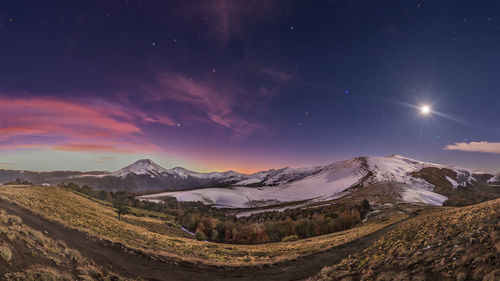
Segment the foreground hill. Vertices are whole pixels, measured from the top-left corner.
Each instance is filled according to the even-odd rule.
[[[467,207],[459,208],[415,218],[402,224],[397,228],[380,239],[362,252],[351,256],[339,263],[323,269],[321,273],[311,280],[446,280],[472,280],[493,281],[500,280],[500,199]]]
[[[0,207],[0,272],[1,280],[73,280],[127,280],[117,275],[88,258],[84,256],[77,250],[67,245],[67,243],[61,240],[56,241],[46,235],[47,231],[34,229],[26,225],[20,217],[8,213]]]
[[[296,241],[256,245],[232,245],[198,241],[182,237],[176,230],[180,230],[170,218],[161,213],[135,210],[118,221],[114,209],[108,204],[59,187],[15,186],[0,187],[0,209],[7,210],[8,215],[0,211],[1,240],[3,245],[10,249],[12,256],[9,262],[0,260],[0,273],[15,272],[16,280],[25,280],[36,274],[53,274],[57,276],[70,276],[86,275],[97,280],[117,280],[114,273],[130,278],[141,277],[150,280],[299,280],[317,274],[324,265],[335,264],[334,268],[326,268],[313,279],[324,280],[449,280],[495,280],[499,260],[500,200],[462,208],[431,207],[421,204],[385,204],[372,212],[367,223],[345,231]],[[32,252],[24,250],[32,246],[37,255],[30,256]],[[23,220],[11,219],[12,215],[20,216]]]
[[[127,215],[119,222],[114,208],[101,202],[87,198],[68,190],[58,187],[38,186],[5,186],[0,189],[0,199],[16,204],[45,219],[103,240],[119,243],[136,252],[167,262],[180,260],[205,264],[215,264],[232,266],[241,265],[260,265],[274,263],[295,258],[331,248],[354,240],[379,230],[400,220],[405,218],[409,215],[399,213],[387,220],[367,223],[347,230],[303,240],[284,243],[277,243],[254,245],[230,245],[199,241],[180,236],[181,228],[168,218],[162,217],[162,213],[149,212],[140,216]]]

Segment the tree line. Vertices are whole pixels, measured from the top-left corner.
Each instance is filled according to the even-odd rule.
[[[232,218],[224,218],[216,217],[192,211],[184,212],[179,215],[179,222],[186,228],[196,234],[196,238],[200,240],[207,240],[220,243],[243,244],[259,244],[275,242],[283,242],[296,240],[336,232],[350,228],[361,222],[362,218],[370,211],[370,205],[366,199],[359,206],[355,205],[349,206],[345,204],[324,206],[315,208],[294,209],[281,212],[276,211],[256,214],[238,219]]]
[[[233,215],[229,216],[224,210],[215,209],[200,202],[180,202],[171,196],[166,198],[160,203],[137,200],[133,194],[121,191],[115,192],[110,192],[102,190],[98,191],[87,185],[80,186],[73,183],[63,184],[59,187],[67,188],[110,203],[116,208],[118,219],[125,214],[130,213],[129,207],[133,207],[165,213],[174,216],[181,225],[196,235],[196,239],[231,244],[259,244],[295,240],[332,233],[350,228],[361,222],[371,209],[368,201],[364,200],[359,204],[333,204],[322,206],[304,208],[288,209],[284,211],[271,211],[253,214],[246,217],[237,218]]]

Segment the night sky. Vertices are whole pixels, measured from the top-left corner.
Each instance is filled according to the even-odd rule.
[[[140,158],[151,158],[167,168],[178,166],[200,171],[231,170],[246,172],[289,166],[295,167],[325,164],[358,156],[400,154],[420,160],[500,172],[500,3],[496,1],[218,1],[39,1],[4,0],[0,2],[0,168],[43,170],[115,170]],[[423,116],[418,109],[423,105],[431,105],[431,113]]]

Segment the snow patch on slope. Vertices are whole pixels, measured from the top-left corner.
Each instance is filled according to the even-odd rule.
[[[488,183],[495,183],[500,181],[500,175],[497,175],[493,177],[486,182]]]
[[[427,204],[439,206],[443,204],[443,202],[447,200],[448,198],[444,196],[428,190],[417,188],[405,188],[405,190],[403,194],[402,199],[407,202],[416,202],[425,203]]]
[[[459,188],[457,187],[461,185],[460,184],[456,182],[456,181],[451,178],[447,176],[445,176],[447,180],[451,183],[454,189]]]
[[[178,201],[198,201],[218,207],[233,208],[244,208],[273,205],[277,203],[299,201],[311,199],[331,199],[346,189],[356,184],[366,175],[366,171],[361,170],[358,162],[350,160],[348,161],[340,162],[302,180],[273,186],[267,186],[260,188],[255,188],[240,186],[228,188],[209,188],[196,190],[173,192],[168,192],[137,197],[140,199],[147,200],[167,196],[175,197]]]

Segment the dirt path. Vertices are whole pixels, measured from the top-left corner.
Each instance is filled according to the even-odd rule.
[[[257,280],[261,281],[282,280],[304,280],[316,274],[324,267],[338,262],[350,254],[359,252],[402,222],[395,224],[361,238],[320,253],[310,255],[293,261],[283,262],[271,266],[257,267],[241,267],[237,268],[217,267],[200,267],[190,264],[177,265],[154,261],[140,256],[125,253],[120,245],[114,244],[93,238],[82,232],[67,228],[61,225],[47,220],[19,206],[0,199],[0,208],[5,210],[9,213],[21,217],[24,224],[40,231],[47,231],[46,235],[55,240],[65,241],[69,247],[76,249],[86,257],[93,260],[97,264],[125,277],[141,277],[147,280],[171,280],[175,281],[192,280],[208,281],[225,280]]]

